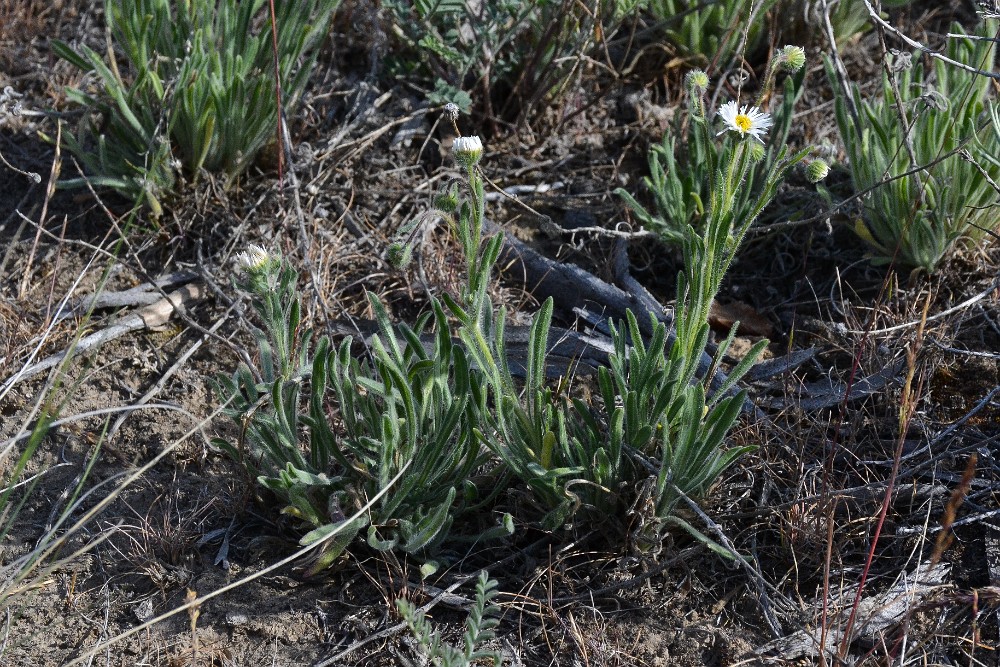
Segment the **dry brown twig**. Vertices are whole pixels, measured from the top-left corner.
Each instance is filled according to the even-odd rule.
[[[891,33],[910,46],[927,54],[931,57],[963,70],[1000,81],[1000,73],[980,69],[951,59],[908,36],[885,20],[875,9],[869,0],[863,0],[872,21],[885,30]]]
[[[194,282],[171,293],[166,297],[123,318],[114,324],[92,334],[82,337],[73,345],[64,351],[50,356],[30,366],[26,366],[10,377],[0,387],[0,394],[4,394],[12,388],[15,384],[56,366],[68,358],[97,348],[107,342],[120,337],[130,332],[143,329],[154,330],[165,325],[175,313],[184,309],[204,296],[203,288]]]

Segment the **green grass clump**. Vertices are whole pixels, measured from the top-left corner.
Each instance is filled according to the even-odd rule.
[[[710,2],[699,0],[648,0],[648,9],[656,18],[664,23],[665,36],[693,65],[704,67],[711,65],[717,68],[726,67],[745,38],[743,53],[752,53],[762,44],[766,26],[764,19],[767,13],[779,0],[721,0]]]
[[[989,100],[990,78],[935,59],[932,69],[919,62],[916,55],[903,54],[893,59],[892,76],[883,75],[882,98],[862,98],[854,84],[849,92],[838,88],[830,63],[826,68],[836,91],[836,121],[846,149],[855,191],[864,194],[864,220],[857,220],[856,231],[868,245],[876,263],[894,262],[897,267],[932,272],[959,242],[974,241],[997,226],[998,217],[992,205],[997,198],[993,183],[1000,177],[1000,164],[994,157],[1000,153],[1000,135],[988,120],[996,105]],[[996,47],[992,41],[953,37],[948,42],[947,57],[975,68],[992,70]],[[998,22],[988,20],[984,34],[995,34]],[[956,23],[951,32],[964,34]]]
[[[621,22],[634,3],[620,0],[599,2],[597,11],[574,0],[548,0],[484,2],[460,0],[385,0],[384,5],[397,46],[388,61],[389,74],[420,81],[429,89],[428,100],[433,104],[455,103],[465,112],[470,112],[473,93],[482,92],[477,98],[487,114],[509,121],[520,122],[539,111],[542,104],[556,104],[570,91],[594,47]]]
[[[244,172],[265,145],[275,137],[278,116],[275,77],[275,56],[266,0],[193,0],[179,4],[170,0],[108,0],[105,16],[116,50],[109,49],[108,58],[83,45],[78,51],[57,40],[52,47],[58,55],[83,70],[96,73],[99,92],[95,95],[71,88],[67,95],[89,111],[89,120],[82,124],[78,135],[66,137],[68,146],[81,161],[92,184],[113,188],[131,199],[147,203],[156,215],[161,209],[160,199],[172,190],[181,174],[196,180],[202,170],[223,174],[229,181]],[[303,91],[316,56],[316,47],[326,34],[330,17],[340,0],[307,0],[276,3],[277,59],[284,109],[293,110]],[[83,178],[64,182],[68,186],[83,185]],[[124,53],[126,62],[120,63],[114,53]]]

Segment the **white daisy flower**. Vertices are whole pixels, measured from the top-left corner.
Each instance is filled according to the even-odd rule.
[[[723,120],[726,127],[717,134],[721,135],[728,130],[734,131],[743,136],[749,135],[763,144],[762,135],[774,124],[770,114],[761,111],[758,107],[747,105],[739,107],[735,101],[724,103],[717,113]]]
[[[248,273],[253,272],[265,267],[270,262],[271,258],[268,252],[261,246],[254,244],[250,244],[245,252],[238,253],[235,259],[236,264],[240,271]]]

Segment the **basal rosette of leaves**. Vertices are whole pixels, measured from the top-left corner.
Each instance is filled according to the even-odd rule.
[[[377,298],[370,296],[380,331],[370,339],[370,355],[356,357],[350,336],[335,347],[324,336],[311,351],[308,332],[301,331],[297,275],[283,260],[276,259],[248,272],[241,285],[252,293],[254,306],[266,329],[257,333],[259,368],[241,365],[232,376],[216,377],[216,394],[229,403],[226,412],[240,430],[238,439],[216,439],[213,443],[236,460],[281,502],[282,513],[292,517],[304,532],[303,545],[324,541],[308,570],[314,573],[333,563],[361,534],[373,550],[396,549],[428,560],[446,539],[459,539],[451,530],[454,519],[483,501],[472,474],[489,463],[476,418],[486,407],[462,348],[453,343],[445,314],[438,304],[413,327],[392,325]],[[511,534],[510,516],[464,536],[469,540],[486,540]],[[430,343],[420,339],[432,320],[437,330]],[[368,513],[359,513],[367,501],[380,497]]]
[[[648,0],[646,7],[663,24],[666,37],[678,50],[680,55],[687,57],[695,66],[725,68],[735,55],[738,47],[744,43],[742,53],[751,53],[763,44],[766,27],[765,15],[779,0],[719,0],[715,2],[705,2],[698,0]]]

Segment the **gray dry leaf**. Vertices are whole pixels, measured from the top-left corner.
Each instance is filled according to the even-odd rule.
[[[1000,586],[1000,530],[988,524],[985,539],[986,555],[987,567],[991,585],[994,586]]]
[[[880,594],[863,599],[859,604],[850,642],[862,640],[870,645],[880,636],[903,621],[909,610],[921,603],[935,591],[946,585],[945,580],[950,571],[950,566],[942,563],[935,564],[923,563],[910,573],[903,573],[891,588]],[[820,628],[803,630],[768,643],[754,651],[755,655],[770,660],[788,661],[806,657],[818,657],[822,637],[825,652],[828,658],[835,657],[851,612],[852,599],[848,596],[839,612],[833,615],[824,639]]]

